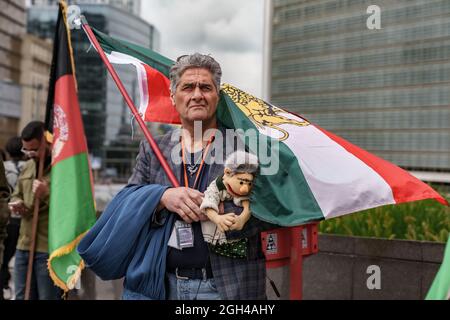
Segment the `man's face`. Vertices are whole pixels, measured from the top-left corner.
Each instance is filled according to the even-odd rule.
[[[29,141],[26,141],[22,140],[22,151],[28,159],[29,158],[38,161],[39,157],[39,152],[40,141],[37,139],[33,139]]]
[[[175,92],[171,96],[177,110],[183,122],[187,122],[193,124],[194,121],[207,121],[214,118],[219,98],[219,96],[213,80],[212,75],[208,70],[201,68],[192,68],[186,70],[181,77]]]
[[[239,173],[231,176],[231,171],[226,167],[225,172],[223,179],[224,185],[226,186],[227,190],[231,195],[236,196],[245,196],[249,194],[252,188],[253,184],[253,175],[249,173]]]
[[[24,153],[27,158],[32,159],[37,162],[39,161],[39,154],[40,140],[36,139],[31,139],[33,140],[27,141],[29,142],[22,140],[22,150],[21,148],[22,153]],[[49,157],[51,154],[51,146],[52,145],[47,142],[45,146],[45,157]]]

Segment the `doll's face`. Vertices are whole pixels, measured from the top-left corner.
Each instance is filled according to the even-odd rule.
[[[239,173],[231,176],[231,171],[227,168],[225,168],[223,179],[223,182],[227,189],[230,194],[234,196],[245,196],[249,194],[252,188],[253,184],[253,174],[247,173]]]

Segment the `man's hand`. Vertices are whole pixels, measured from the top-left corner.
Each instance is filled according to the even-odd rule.
[[[42,200],[43,198],[48,197],[49,193],[49,185],[47,181],[42,181],[35,179],[37,180],[34,180],[32,188],[32,192],[36,195],[35,196]]]
[[[218,229],[222,232],[229,231],[231,226],[235,223],[236,219],[236,215],[233,213],[227,213],[229,214],[215,215],[212,219],[212,221],[217,225]]]
[[[15,214],[22,215],[28,211],[28,210],[24,204],[24,202],[20,200],[18,201],[10,202],[9,201],[8,206],[11,212]]]
[[[191,223],[194,221],[204,221],[208,218],[201,212],[200,207],[203,200],[203,194],[197,190],[189,188],[181,187],[177,188],[170,188],[165,191],[162,196],[160,202],[159,208],[161,209],[165,207],[168,210],[176,213],[187,223]]]

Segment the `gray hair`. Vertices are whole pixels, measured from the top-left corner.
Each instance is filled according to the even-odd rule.
[[[247,152],[243,151],[236,151],[228,156],[225,162],[224,166],[230,169],[232,175],[242,173],[249,173],[253,174],[257,172],[258,166],[258,160],[257,156]]]
[[[195,53],[191,55],[180,56],[175,63],[170,69],[169,75],[170,83],[170,89],[172,93],[175,93],[178,84],[182,75],[187,69],[196,68],[202,68],[206,69],[211,72],[213,80],[215,84],[217,92],[219,92],[222,73],[221,68],[219,64],[214,58],[209,55],[204,55],[199,53]]]

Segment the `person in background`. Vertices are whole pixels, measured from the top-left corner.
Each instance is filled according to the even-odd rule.
[[[13,213],[9,216],[9,222],[7,226],[7,236],[4,242],[3,262],[0,266],[0,288],[4,289],[0,291],[0,299],[12,299],[12,292],[9,286],[9,282],[11,278],[11,275],[9,271],[9,263],[15,253],[19,235],[21,216]],[[25,157],[21,150],[22,148],[22,142],[20,137],[13,137],[8,140],[5,148],[10,160],[4,162],[6,178],[11,192],[14,190],[19,176],[26,162]]]
[[[6,154],[4,150],[2,149],[0,149],[0,157],[3,161],[4,163],[7,159]]]
[[[9,217],[9,212],[7,204],[9,199],[10,194],[10,190],[6,179],[3,160],[0,158],[0,264],[2,264],[4,247],[4,241],[7,236],[7,225]],[[2,294],[0,298],[2,298]]]
[[[29,256],[32,237],[32,227],[34,204],[35,196],[40,199],[38,222],[36,237],[36,244],[33,265],[33,275],[31,283],[30,300],[58,300],[61,296],[61,292],[54,284],[50,276],[47,268],[48,252],[48,230],[50,183],[51,155],[51,145],[46,139],[44,132],[44,123],[39,121],[32,121],[26,125],[22,132],[21,137],[23,146],[21,151],[31,160],[28,160],[18,178],[17,184],[9,204],[9,207],[12,213],[22,215],[21,223],[16,253],[14,270],[15,280],[16,300],[23,300],[25,297],[25,291]],[[41,180],[37,180],[37,174],[39,163],[39,150],[41,143],[45,143],[44,170],[44,174]]]

